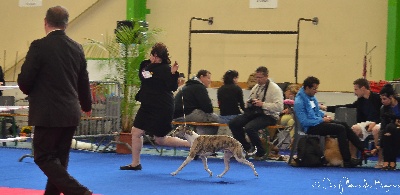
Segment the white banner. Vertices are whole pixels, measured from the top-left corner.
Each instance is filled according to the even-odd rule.
[[[42,0],[19,0],[19,6],[22,7],[33,7],[42,6]]]
[[[278,4],[278,0],[250,0],[250,8],[277,8]]]

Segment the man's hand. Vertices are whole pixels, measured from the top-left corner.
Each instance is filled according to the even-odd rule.
[[[255,107],[256,106],[262,107],[263,106],[263,102],[262,101],[257,99],[253,99],[252,103]]]
[[[323,122],[328,123],[332,121],[332,118],[330,116],[326,116],[324,117],[323,118]]]

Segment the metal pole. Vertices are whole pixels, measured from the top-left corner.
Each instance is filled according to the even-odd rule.
[[[192,24],[192,20],[196,18],[194,17],[193,16],[190,20],[189,25],[189,34],[188,49],[188,76],[187,74],[188,78],[189,79],[190,79],[191,71],[191,63],[192,59],[191,61],[192,55],[191,40],[191,34]]]
[[[15,83],[16,79],[15,81],[16,72],[18,61],[18,50],[16,53],[16,56],[14,68],[13,80]]]
[[[4,50],[3,64],[3,73],[5,73],[5,72],[6,68],[5,70],[6,66],[6,50]]]
[[[315,17],[311,19],[303,18],[299,18],[297,24],[297,41],[295,54],[295,82],[297,85],[298,81],[298,66],[299,50],[299,45],[300,29],[300,21],[302,20],[307,21],[311,21],[314,25],[318,25],[319,21],[318,17]]]
[[[297,85],[298,81],[298,62],[299,50],[298,52],[299,48],[299,44],[300,28],[300,22],[302,19],[303,18],[299,18],[297,24],[297,40],[296,44],[295,57],[295,74],[294,72],[295,78],[295,82]]]

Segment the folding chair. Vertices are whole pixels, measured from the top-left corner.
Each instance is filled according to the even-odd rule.
[[[275,139],[271,142],[280,149],[288,149],[290,146],[291,142],[290,131],[294,128],[294,124],[293,126],[285,126],[282,128],[278,128],[277,131]]]
[[[6,123],[11,123],[12,135],[14,137],[15,137],[17,133],[16,131],[17,127],[16,126],[15,117],[13,116],[2,116],[1,118],[0,116],[1,126],[1,137],[2,139],[6,139],[9,132],[7,132]],[[0,96],[0,106],[14,106],[15,104],[15,97],[13,96]],[[12,110],[8,111],[6,112],[12,114],[15,112]],[[5,144],[3,141],[3,146],[5,146]]]

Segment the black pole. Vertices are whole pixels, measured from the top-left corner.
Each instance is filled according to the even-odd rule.
[[[299,50],[299,46],[300,28],[300,23],[302,20],[305,21],[309,21],[316,25],[320,22],[319,21],[318,17],[315,17],[311,19],[303,18],[299,18],[297,24],[297,41],[295,55],[295,82],[297,85],[298,81],[298,66]]]
[[[258,30],[192,30],[191,33],[198,34],[297,34],[297,31],[276,31]]]
[[[295,82],[297,85],[298,81],[298,62],[299,50],[298,52],[299,48],[299,44],[300,28],[300,22],[302,19],[303,18],[299,18],[297,24],[297,40],[296,44],[295,57],[295,68],[294,72],[295,78]]]
[[[192,20],[196,18],[194,17],[193,16],[190,20],[189,25],[189,34],[188,49],[188,76],[187,74],[188,79],[190,79],[191,71],[191,61],[192,55],[191,40],[191,34],[192,24]]]

